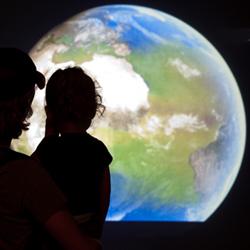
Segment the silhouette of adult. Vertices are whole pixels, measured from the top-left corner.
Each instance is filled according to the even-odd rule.
[[[71,67],[73,68],[60,69],[55,72],[48,81],[46,89],[46,106],[45,108],[47,116],[46,127],[46,135],[32,156],[39,159],[59,187],[64,193],[67,198],[70,211],[78,222],[79,226],[83,232],[96,239],[100,239],[102,234],[104,221],[108,210],[110,198],[110,177],[109,166],[112,160],[112,157],[104,143],[86,132],[96,114],[102,115],[105,108],[102,104],[102,99],[97,90],[97,83],[92,80],[80,67]]]
[[[19,137],[23,130],[27,130],[29,124],[26,119],[32,114],[31,104],[33,99],[36,87],[43,88],[45,84],[45,80],[43,75],[37,71],[33,62],[29,56],[21,50],[13,48],[0,48],[0,249],[22,250],[27,249],[39,249],[38,242],[35,242],[35,229],[38,227],[44,227],[47,232],[53,236],[64,249],[73,250],[94,250],[99,249],[99,244],[89,238],[81,233],[78,228],[72,217],[67,210],[64,196],[44,169],[35,161],[28,156],[17,152],[11,149],[11,140]]]

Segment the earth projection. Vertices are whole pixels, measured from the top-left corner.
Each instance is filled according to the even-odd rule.
[[[175,17],[153,9],[130,5],[108,5],[84,11],[51,30],[35,45],[30,53],[39,69],[48,77],[57,69],[76,65],[81,67],[99,82],[106,110],[104,117],[95,119],[89,132],[104,142],[114,157],[111,169],[112,190],[110,207],[107,220],[121,221],[205,221],[222,202],[232,186],[240,167],[245,144],[245,115],[241,97],[237,84],[228,66],[218,52],[204,37],[191,27]],[[18,149],[29,154],[34,150],[44,135],[44,91],[38,90],[33,104],[34,114],[31,119],[32,124],[29,131],[23,134],[21,142],[12,144]]]

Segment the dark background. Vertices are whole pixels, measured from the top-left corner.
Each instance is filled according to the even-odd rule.
[[[92,7],[114,3],[135,4],[155,8],[179,18],[193,27],[206,37],[217,49],[225,59],[232,71],[239,85],[245,106],[248,124],[249,120],[248,108],[250,101],[249,87],[250,55],[250,12],[246,1],[207,0],[201,1],[190,0],[132,1],[109,1],[93,0],[87,2],[83,0],[22,0],[10,1],[1,0],[0,5],[0,46],[17,47],[28,52],[39,39],[52,28],[74,15]],[[127,223],[115,223],[107,222],[103,238],[105,250],[136,250],[199,249],[238,249],[250,249],[250,200],[249,190],[250,192],[249,145],[248,139],[241,169],[237,178],[229,194],[216,212],[204,223]]]

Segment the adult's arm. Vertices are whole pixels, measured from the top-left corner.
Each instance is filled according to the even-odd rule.
[[[101,245],[96,241],[92,239],[87,236],[84,236],[79,230],[76,224],[71,215],[66,210],[57,212],[50,217],[45,223],[45,227],[47,230],[58,243],[66,250],[98,250],[102,249]]]
[[[19,167],[16,172],[17,177],[16,180],[21,191],[23,193],[22,198],[23,209],[32,217],[52,235],[65,250],[99,250],[101,246],[96,242],[81,233],[70,214],[67,210],[66,205],[66,201],[64,196],[47,173],[36,161],[28,160],[23,161],[19,161],[16,163]],[[23,163],[26,165],[22,167]]]

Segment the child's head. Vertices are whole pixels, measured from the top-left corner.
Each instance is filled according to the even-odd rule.
[[[45,78],[41,73],[37,71],[34,63],[27,53],[15,48],[0,48],[0,59],[1,57],[0,66],[0,141],[18,138],[23,130],[27,130],[29,124],[26,120],[32,113],[31,104],[34,96],[36,84],[39,88],[43,88],[45,84]]]
[[[48,81],[46,89],[46,108],[50,113],[53,117],[53,119],[58,128],[64,123],[70,122],[87,129],[91,123],[91,120],[95,117],[96,113],[102,114],[105,108],[102,104],[102,98],[98,93],[96,89],[95,82],[79,67],[71,67],[73,68],[59,69],[53,74]]]

